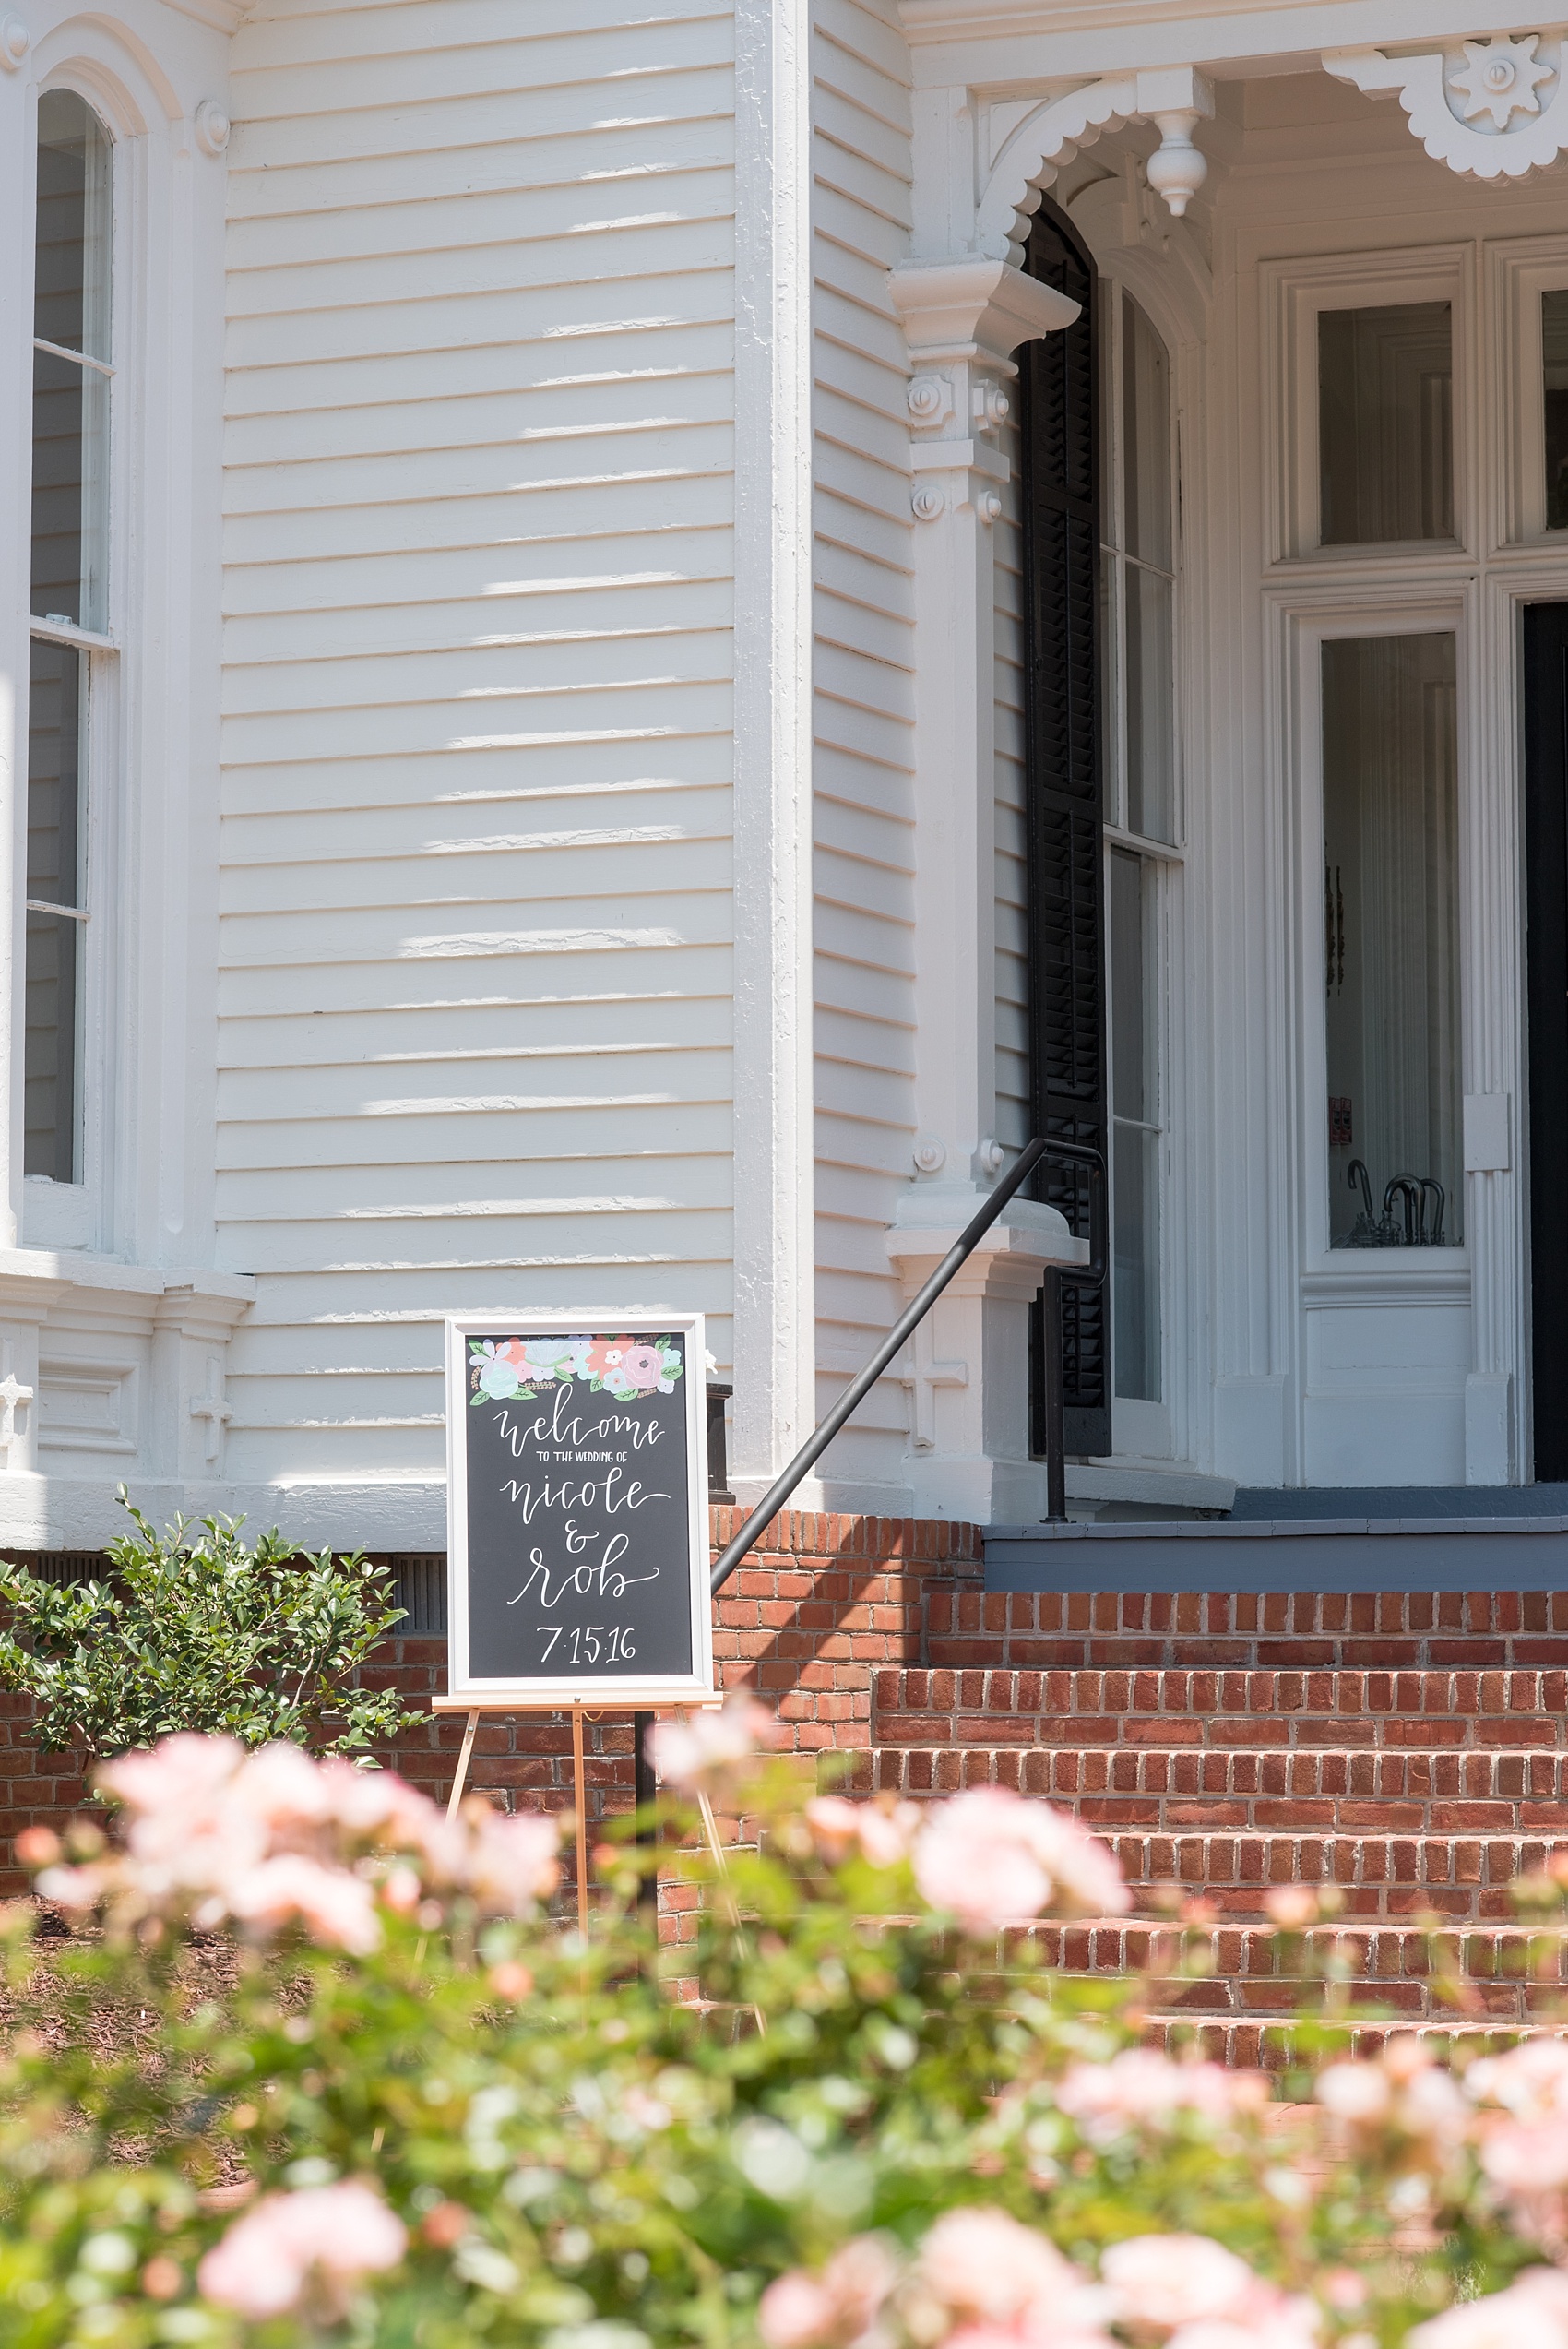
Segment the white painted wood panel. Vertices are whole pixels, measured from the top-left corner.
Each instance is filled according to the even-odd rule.
[[[260,1294],[231,1354],[229,1473],[237,1480],[407,1480],[441,1472],[440,1316],[483,1304],[698,1306],[725,1359],[731,1292],[732,68],[730,6],[658,9],[566,0],[273,7],[236,35],[232,92],[218,1183],[221,1261],[256,1270]]]
[[[816,853],[815,911],[818,1389],[824,1408],[872,1352],[902,1304],[883,1241],[898,1189],[913,1171],[913,609],[906,353],[886,291],[886,269],[908,250],[910,178],[909,66],[893,0],[818,0],[814,14]],[[908,1418],[905,1389],[886,1378],[826,1456],[824,1472],[833,1498],[873,1508],[899,1486]]]

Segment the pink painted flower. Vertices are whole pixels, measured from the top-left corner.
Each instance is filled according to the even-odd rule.
[[[663,1358],[657,1350],[646,1344],[633,1344],[624,1351],[620,1366],[623,1374],[637,1392],[649,1391],[656,1388],[663,1375]]]
[[[197,2282],[205,2298],[255,2321],[300,2310],[334,2321],[345,2314],[352,2287],[365,2276],[398,2265],[408,2240],[402,2224],[370,2186],[353,2180],[266,2197],[242,2216],[200,2263]]]
[[[585,1358],[588,1377],[602,1381],[612,1373],[618,1374],[624,1371],[625,1356],[634,1342],[627,1337],[600,1337],[592,1341],[587,1347]]]
[[[267,1860],[239,1877],[226,1889],[226,1911],[241,1923],[253,1926],[263,1935],[274,1934],[293,1924],[302,1925],[318,1945],[362,1956],[378,1947],[381,1931],[369,1882],[346,1869],[327,1866],[303,1854],[284,1852]],[[208,1921],[220,1922],[221,1910]]]
[[[649,1744],[658,1776],[682,1792],[715,1794],[730,1786],[743,1765],[752,1761],[764,1747],[778,1743],[774,1718],[753,1697],[733,1694],[720,1710],[696,1712],[684,1721],[662,1720],[656,1723]]]
[[[1028,1920],[1051,1905],[1073,1912],[1109,1915],[1124,1913],[1131,1900],[1111,1852],[1075,1819],[1043,1803],[1026,1801],[1003,1786],[968,1790],[938,1806],[914,1847],[915,1874],[921,1894],[932,1907],[950,1911],[967,1930],[980,1934]]]
[[[1208,2237],[1187,2235],[1137,2236],[1114,2245],[1101,2259],[1101,2276],[1111,2292],[1118,2315],[1134,2323],[1170,2328],[1242,2318],[1259,2282],[1242,2260]]]

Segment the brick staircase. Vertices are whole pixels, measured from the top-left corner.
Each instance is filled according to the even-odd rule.
[[[862,1786],[918,1798],[985,1783],[1011,1785],[1068,1806],[1111,1843],[1141,1909],[1174,1884],[1211,1911],[1210,1978],[1174,1988],[1160,2003],[1165,2026],[1198,2022],[1212,2051],[1258,2061],[1266,2027],[1332,1957],[1348,1972],[1347,1996],[1376,2003],[1417,2027],[1519,2027],[1542,2021],[1568,1973],[1555,1934],[1546,1949],[1518,1924],[1506,1887],[1568,1842],[1568,1594],[1526,1593],[1237,1596],[1003,1595],[932,1591],[926,1595],[923,1663],[878,1671]],[[1262,1923],[1265,1892],[1283,1884],[1335,1889],[1340,1921],[1295,1945],[1304,1969],[1289,1978]],[[1069,1972],[1119,1971],[1146,1962],[1155,1926],[1094,1923],[1055,1932],[1051,1952]]]

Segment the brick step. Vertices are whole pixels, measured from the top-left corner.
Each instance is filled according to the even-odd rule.
[[[1432,1932],[1409,1925],[1321,1926],[1283,1941],[1261,1925],[1228,1925],[1183,1937],[1168,1926],[1118,1919],[1039,1926],[1032,1937],[1053,1969],[1070,1976],[1121,1975],[1153,1968],[1168,1976],[1157,1990],[1159,2010],[1168,2020],[1259,2019],[1322,2009],[1331,1964],[1343,1969],[1333,1986],[1335,2001],[1384,2009],[1408,2027],[1445,2018],[1468,2029],[1523,2027],[1550,2022],[1561,2013],[1568,1988],[1568,1928],[1478,1925]],[[1206,1959],[1210,1972],[1186,1983],[1170,1980],[1182,1947]]]
[[[1508,1920],[1515,1914],[1508,1888],[1516,1877],[1538,1872],[1568,1834],[1568,1820],[1562,1834],[1506,1835],[1395,1834],[1363,1830],[1150,1832],[1109,1829],[1103,1834],[1134,1895],[1143,1887],[1176,1885],[1233,1914],[1259,1914],[1265,1891],[1280,1885],[1336,1886],[1348,1921],[1375,1917],[1413,1918],[1424,1913],[1458,1920]]]
[[[944,1795],[973,1785],[998,1784],[1069,1807],[1096,1828],[1313,1830],[1406,1833],[1568,1833],[1568,1750],[1485,1748],[1431,1752],[1334,1747],[1265,1750],[1146,1747],[1019,1748],[1016,1746],[914,1747],[885,1742],[862,1758],[852,1788],[911,1798]]]
[[[1239,1666],[1233,1669],[888,1668],[874,1675],[872,1743],[912,1747],[1016,1746],[1021,1748],[1145,1744],[1234,1748],[1252,1747],[1559,1747],[1568,1746],[1568,1669],[1306,1670]]]
[[[1568,1668],[1568,1592],[1193,1594],[1006,1594],[943,1590],[927,1595],[924,1651],[932,1664],[951,1668],[1008,1666],[1028,1669],[1271,1666],[1283,1669]]]

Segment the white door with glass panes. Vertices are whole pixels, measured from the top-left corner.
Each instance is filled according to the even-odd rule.
[[[1485,876],[1466,850],[1480,817],[1463,736],[1475,605],[1467,555],[1482,538],[1475,484],[1456,460],[1464,399],[1475,396],[1474,310],[1461,255],[1429,252],[1301,266],[1281,282],[1284,365],[1300,431],[1284,466],[1282,574],[1304,582],[1280,604],[1283,662],[1299,721],[1294,793],[1301,892],[1300,992],[1305,1160],[1301,1187],[1301,1458],[1304,1482],[1317,1485],[1451,1485],[1466,1482],[1473,1334],[1465,1128],[1467,884],[1475,920]]]
[[[1169,1059],[1162,1031],[1168,990],[1161,984],[1179,876],[1181,831],[1175,669],[1175,609],[1178,547],[1175,432],[1170,354],[1148,316],[1129,292],[1107,283],[1101,291],[1101,690],[1105,787],[1107,1008],[1111,1118],[1112,1429],[1117,1456],[1163,1459],[1173,1452],[1169,1386],[1173,1348],[1167,1302]]]

